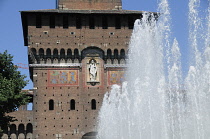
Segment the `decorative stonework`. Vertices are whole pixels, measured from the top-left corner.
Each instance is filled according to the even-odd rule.
[[[125,71],[123,70],[116,70],[114,71],[108,71],[108,83],[109,85],[118,84],[122,84],[123,80],[124,82],[124,77]]]
[[[78,70],[48,70],[48,86],[77,86],[78,84]]]

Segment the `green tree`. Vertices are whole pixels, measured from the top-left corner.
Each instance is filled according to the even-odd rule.
[[[25,87],[28,82],[28,81],[25,80],[26,76],[25,75],[21,75],[20,71],[17,71],[18,67],[13,64],[12,59],[13,61],[13,56],[12,56],[5,51],[4,53],[0,53],[0,138],[3,133],[4,130],[8,127],[10,122],[15,121],[15,117],[12,117],[7,114],[9,113],[17,110],[18,107],[27,103],[28,102],[28,98],[25,93],[21,93],[21,90]]]

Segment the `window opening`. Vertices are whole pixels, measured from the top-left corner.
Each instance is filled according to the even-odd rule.
[[[63,28],[68,28],[69,22],[68,21],[68,17],[69,16],[65,15],[63,17]]]
[[[42,26],[42,24],[41,15],[36,15],[36,28],[41,28]]]
[[[76,29],[81,29],[82,28],[81,17],[82,16],[77,16],[76,19]]]
[[[75,110],[75,100],[73,98],[70,102],[70,108],[71,110]]]
[[[93,16],[90,16],[89,19],[89,28],[91,29],[95,29],[95,20]]]
[[[106,16],[103,16],[102,19],[102,28],[104,29],[108,29],[108,21]]]
[[[92,110],[96,110],[96,101],[97,100],[93,99],[91,101],[91,108]]]
[[[121,29],[121,21],[120,17],[116,17],[115,20],[115,29]]]
[[[129,29],[133,29],[134,24],[134,20],[132,16],[128,16],[128,27]]]
[[[54,110],[54,101],[53,100],[49,100],[49,110]]]
[[[50,17],[50,28],[55,28],[55,17],[56,16],[52,15]]]

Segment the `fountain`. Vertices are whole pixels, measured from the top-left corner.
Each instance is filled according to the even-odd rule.
[[[192,52],[192,59],[188,74],[185,79],[182,74],[179,45],[177,40],[175,38],[171,46],[171,29],[170,25],[171,19],[170,14],[169,5],[167,0],[160,0],[158,12],[162,13],[157,22],[152,14],[145,13],[142,19],[135,22],[134,28],[129,47],[128,61],[128,69],[125,76],[127,81],[120,86],[116,85],[112,86],[111,91],[106,93],[103,102],[99,115],[98,134],[98,139],[206,139],[210,137],[210,64],[210,4],[207,13],[204,24],[199,17],[199,12],[200,0],[189,0],[189,40]]]

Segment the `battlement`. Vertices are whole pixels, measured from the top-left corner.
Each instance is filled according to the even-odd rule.
[[[121,0],[81,0],[83,1],[79,0],[58,0],[57,4],[57,8],[60,9],[64,10],[75,9],[92,10],[121,10],[122,8],[122,4]]]

